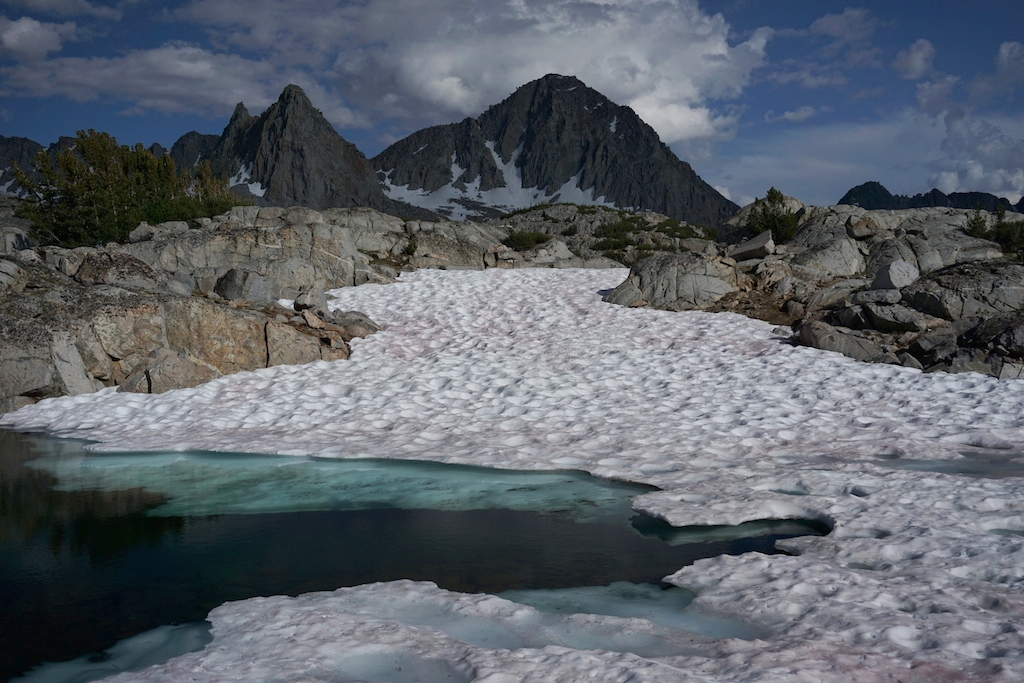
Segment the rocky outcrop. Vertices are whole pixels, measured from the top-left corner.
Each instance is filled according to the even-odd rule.
[[[326,323],[314,325],[296,311],[277,307],[257,309],[237,307],[199,297],[138,291],[102,284],[87,285],[64,277],[41,261],[25,265],[31,276],[31,287],[17,295],[9,295],[0,300],[0,413],[48,397],[86,393],[108,386],[118,386],[121,390],[153,393],[193,386],[230,373],[283,364],[348,358],[347,340],[378,330],[371,322],[348,328]]]
[[[659,254],[643,259],[632,267],[626,281],[604,295],[604,301],[625,306],[646,306],[666,310],[686,310],[704,307],[737,290],[741,276],[733,260],[720,257],[689,252],[680,254]]]
[[[697,176],[689,165],[676,157],[651,128],[628,107],[615,104],[574,77],[551,74],[527,84],[474,119],[421,130],[392,145],[371,160],[390,195],[453,217],[482,218],[544,202],[575,202],[654,211],[673,218],[709,225],[719,225],[738,208]]]
[[[635,263],[627,280],[606,295],[607,301],[624,305],[646,305],[658,308],[750,311],[760,305],[759,316],[778,322],[781,313],[793,324],[792,342],[840,353],[858,360],[897,364],[928,371],[979,372],[1005,378],[1024,377],[1024,265],[1006,260],[995,243],[966,234],[965,227],[973,212],[934,208],[899,211],[869,211],[853,206],[807,207],[799,204],[800,229],[790,243],[770,246],[767,234],[728,251],[743,258],[712,261],[691,256],[683,269],[673,255],[657,254]],[[677,297],[680,281],[685,292],[691,291],[692,272],[715,277],[698,296]],[[735,226],[743,225],[742,216],[730,222]]]

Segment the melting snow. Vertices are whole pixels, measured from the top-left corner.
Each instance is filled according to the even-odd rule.
[[[722,639],[700,643],[650,616],[566,613],[562,622],[498,597],[451,593],[423,583],[395,582],[290,598],[259,598],[221,606],[211,614],[214,640],[207,649],[122,678],[126,680],[325,680],[339,670],[356,679],[393,680],[587,680],[685,681],[1020,680],[1024,677],[1024,480],[979,478],[890,467],[895,460],[958,461],[963,450],[1024,451],[1024,383],[972,374],[925,374],[900,367],[859,363],[835,354],[789,345],[767,324],[735,315],[629,309],[601,303],[598,292],[620,283],[626,271],[493,270],[480,272],[417,271],[392,284],[333,290],[331,308],[363,310],[386,330],[353,344],[352,360],[277,367],[225,377],[199,387],[153,396],[105,392],[47,400],[0,417],[0,426],[95,440],[98,449],[273,450],[280,454],[421,459],[524,470],[575,469],[660,487],[633,500],[633,507],[680,526],[790,517],[829,520],[832,534],[784,541],[793,556],[749,554],[701,560],[668,578],[697,595],[690,609],[753,622],[772,635],[764,640]]]
[[[617,117],[616,115],[611,122],[609,128],[610,126],[610,132],[614,134],[616,131],[618,122]]]

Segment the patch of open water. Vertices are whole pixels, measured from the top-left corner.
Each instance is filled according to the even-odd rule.
[[[602,480],[577,472],[521,472],[404,461],[364,461],[211,453],[90,453],[78,442],[0,431],[0,605],[0,681],[45,662],[57,662],[100,651],[139,633],[150,641],[148,655],[140,657],[132,646],[127,665],[142,666],[206,644],[201,627],[168,627],[201,622],[212,608],[227,601],[274,594],[290,595],[401,578],[427,580],[456,591],[502,593],[537,606],[565,603],[556,591],[602,586],[656,586],[664,576],[703,557],[754,551],[773,553],[775,539],[822,531],[800,523],[758,524],[750,527],[676,530],[632,511],[628,500],[649,488]],[[753,637],[748,625],[683,620],[691,631]],[[668,612],[682,610],[691,598],[675,587],[667,597]],[[657,589],[627,588],[628,601],[650,603]],[[77,671],[47,680],[89,680],[103,674]],[[590,605],[615,603],[598,590]]]

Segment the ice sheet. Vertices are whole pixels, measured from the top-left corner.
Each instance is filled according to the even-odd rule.
[[[672,582],[695,591],[697,608],[754,620],[774,633],[769,641],[730,640],[707,656],[686,658],[693,680],[827,680],[932,680],[1023,680],[1024,482],[1019,478],[988,479],[889,467],[891,460],[954,461],[965,448],[1024,452],[1024,383],[968,374],[925,374],[905,368],[860,363],[828,352],[790,346],[766,324],[735,315],[629,309],[601,303],[598,292],[620,283],[626,271],[492,271],[474,272],[418,271],[391,285],[368,285],[331,292],[333,308],[363,310],[386,331],[353,343],[352,360],[273,368],[221,378],[201,387],[153,396],[104,392],[41,402],[0,418],[0,425],[101,441],[100,448],[256,451],[335,457],[409,458],[517,469],[576,469],[660,487],[633,500],[634,507],[676,525],[729,524],[768,518],[809,518],[835,525],[830,536],[786,541],[797,557],[750,555],[703,560],[671,576]],[[544,671],[597,671],[607,681],[627,657],[555,647],[519,649],[491,660],[487,649],[465,644],[447,662],[458,669],[471,652],[477,681],[488,672],[512,672],[513,679],[558,680]],[[272,628],[273,613],[243,602],[258,649],[233,661],[245,667],[265,649],[267,671],[289,672]],[[628,655],[635,680],[657,680],[660,660]],[[206,649],[216,660],[245,639],[239,633]],[[367,620],[359,631],[370,650],[381,642]],[[383,631],[407,628],[391,620]]]

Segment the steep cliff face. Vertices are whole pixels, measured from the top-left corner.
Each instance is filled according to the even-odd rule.
[[[219,137],[190,133],[179,139],[172,148],[171,154],[177,164],[187,168],[206,158],[217,175],[228,179],[238,193],[253,196],[259,204],[297,205],[315,209],[362,206],[407,216],[431,218],[432,214],[396,202],[385,196],[370,164],[358,149],[339,135],[298,86],[288,85],[274,104],[258,116],[251,116],[242,103],[238,104],[227,126]]]
[[[739,208],[699,178],[689,165],[677,158],[630,108],[616,104],[574,77],[549,75],[521,87],[507,99],[485,111],[480,117],[422,130],[398,142],[371,160],[390,195],[455,217],[482,217],[543,202],[567,201],[655,211],[682,220],[713,225],[722,223]]]

